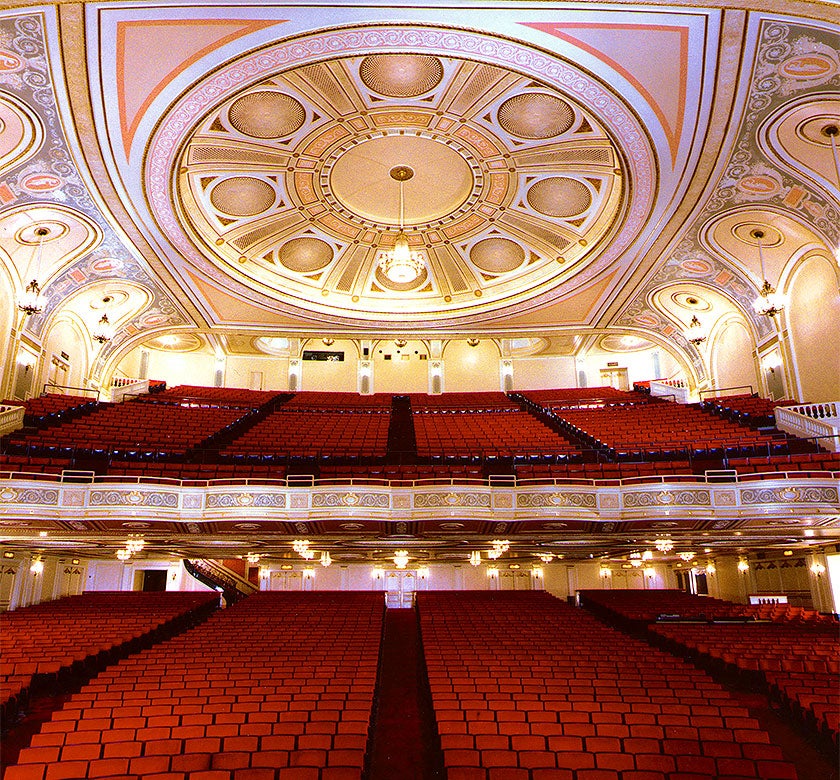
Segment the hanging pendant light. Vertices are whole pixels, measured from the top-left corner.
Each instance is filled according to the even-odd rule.
[[[399,230],[392,250],[382,250],[376,254],[376,261],[385,276],[392,282],[396,284],[407,284],[416,280],[420,275],[426,266],[426,259],[423,253],[410,248],[409,242],[404,230],[404,183],[414,177],[414,171],[410,166],[400,165],[392,168],[389,173],[392,179],[399,183]]]
[[[42,293],[38,280],[41,268],[43,245],[45,238],[50,233],[46,227],[36,227],[34,233],[39,239],[36,251],[35,276],[30,282],[17,300],[17,307],[24,315],[29,316],[42,312],[46,304],[46,300]]]
[[[705,341],[707,337],[705,329],[695,314],[693,315],[690,323],[684,332],[686,339],[692,344],[697,345]]]
[[[763,283],[758,296],[753,303],[753,308],[756,314],[763,316],[773,317],[784,309],[786,302],[786,296],[777,292],[767,279],[765,269],[763,254],[762,240],[765,236],[764,230],[754,229],[749,235],[756,240],[759,254],[760,266]]]
[[[107,313],[103,313],[97,324],[94,328],[91,335],[93,340],[100,344],[104,344],[112,339],[114,334],[114,329],[108,318]]]

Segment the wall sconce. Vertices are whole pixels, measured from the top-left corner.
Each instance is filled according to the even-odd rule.
[[[536,579],[542,579],[544,575],[544,570],[540,567],[534,567],[532,570],[532,576]]]
[[[781,367],[781,360],[777,352],[772,352],[761,358],[761,365],[764,370],[774,374],[776,370]]]
[[[744,559],[740,559],[737,565],[738,572],[744,573],[748,571],[750,567],[748,561]]]
[[[816,561],[810,566],[810,571],[818,578],[826,572],[826,567],[822,564]]]
[[[383,579],[383,572],[382,568],[378,567],[373,567],[371,574],[372,578],[377,581]]]
[[[644,570],[644,576],[649,579],[650,579],[654,578],[655,574],[655,569],[651,567],[646,567]]]
[[[268,580],[270,577],[270,568],[267,566],[259,566],[259,578],[262,580]]]
[[[474,338],[469,338],[467,339],[467,343],[470,347],[474,347],[478,345],[481,341],[477,338],[472,337]]]
[[[10,551],[6,551],[3,553],[3,557],[7,559],[11,559],[14,558],[14,553]]]
[[[302,573],[303,579],[315,579],[315,568],[305,568]]]
[[[488,567],[486,574],[489,579],[498,579],[499,575],[499,570],[495,567]]]
[[[708,575],[712,575],[716,573],[716,566],[712,563],[711,562],[706,565],[705,570],[707,574]]]
[[[32,560],[30,568],[30,572],[34,575],[38,575],[42,573],[44,569],[44,564],[40,557]]]
[[[601,568],[600,571],[600,575],[603,579],[607,579],[611,577],[612,573],[611,569],[607,568]]]
[[[430,569],[427,567],[420,567],[417,571],[418,578],[421,580],[427,580],[430,574]]]

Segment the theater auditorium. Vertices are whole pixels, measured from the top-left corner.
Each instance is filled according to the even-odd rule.
[[[838,780],[840,717],[840,6],[813,0],[546,2],[540,0],[376,1],[5,0],[0,18],[0,778],[10,780]]]

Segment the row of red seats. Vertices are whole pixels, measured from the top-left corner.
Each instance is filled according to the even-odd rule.
[[[167,402],[187,402],[194,400],[213,402],[223,405],[239,406],[249,408],[258,408],[283,394],[279,391],[258,391],[241,388],[209,387],[189,385],[178,385],[159,392],[149,394],[145,396],[140,396],[141,400],[154,403]]]
[[[437,395],[414,393],[409,394],[410,403],[412,411],[452,409],[452,410],[475,411],[480,409],[517,411],[520,407],[503,392],[486,391],[488,392],[454,392]]]
[[[164,643],[127,658],[102,673],[71,697],[21,752],[16,765],[7,768],[3,780],[56,780],[60,778],[147,777],[260,780],[267,777],[313,778],[323,780],[361,780],[375,689],[384,607],[380,593],[258,593],[215,615],[205,622]]]
[[[44,675],[55,676],[62,670],[68,673],[74,664],[87,662],[102,653],[110,653],[200,609],[205,609],[217,602],[216,594],[198,593],[107,593],[99,592],[64,598],[0,614],[0,701],[5,712],[15,710],[26,698],[35,678]]]
[[[796,772],[749,711],[702,671],[637,639],[624,636],[594,618],[543,593],[481,592],[439,593],[428,592],[416,594],[434,715],[449,780],[485,780],[547,777],[658,780],[681,777],[796,778]]]
[[[23,401],[18,399],[0,401],[0,405],[23,406],[25,410],[25,421],[29,424],[35,424],[44,418],[55,417],[73,410],[77,410],[87,407],[92,407],[96,405],[96,399],[89,397],[59,394],[55,393],[47,393],[40,396]]]
[[[756,394],[747,393],[728,396],[705,398],[700,405],[705,409],[709,409],[722,416],[741,421],[747,424],[774,424],[774,411],[776,407],[784,407],[798,404],[795,400],[789,399],[775,400],[761,397]]]
[[[680,650],[717,661],[726,666],[761,676],[768,687],[786,700],[790,707],[801,715],[805,723],[824,733],[837,746],[840,742],[840,690],[836,684],[840,673],[840,648],[836,624],[828,626],[818,623],[797,623],[781,620],[777,622],[748,623],[736,626],[724,624],[654,624],[650,629],[654,634],[667,640]]]
[[[288,408],[301,408],[311,410],[327,409],[372,410],[376,409],[389,410],[392,405],[392,395],[387,393],[379,393],[368,395],[346,392],[312,391],[303,391],[295,394],[283,407]]]
[[[661,476],[680,476],[693,480],[697,479],[688,460],[671,460],[645,463],[574,463],[544,464],[516,464],[514,470],[518,480],[548,481],[570,479],[607,480],[654,478],[658,481]]]
[[[317,455],[325,453],[338,456],[352,455],[361,456],[382,456],[387,452],[388,432],[391,416],[388,411],[374,414],[362,414],[331,411],[289,410],[284,407],[263,419],[236,439],[223,449],[224,454],[268,454],[284,456],[298,456],[310,453]]]

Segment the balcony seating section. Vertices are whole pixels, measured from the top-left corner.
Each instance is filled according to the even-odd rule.
[[[138,397],[142,402],[158,403],[167,402],[188,403],[193,402],[199,404],[203,402],[220,406],[231,406],[249,408],[257,408],[284,394],[279,391],[257,391],[241,388],[207,387],[188,385],[179,385],[158,392]]]
[[[381,409],[390,410],[392,403],[392,395],[388,393],[379,393],[368,395],[362,395],[348,392],[304,391],[296,393],[292,399],[285,404],[286,408],[302,408],[313,410],[338,408],[350,410]]]
[[[0,479],[44,478],[51,479],[59,475],[66,469],[70,468],[70,458],[48,457],[7,454],[0,454]]]
[[[722,417],[740,422],[755,427],[775,427],[774,411],[776,407],[783,407],[797,405],[797,401],[791,399],[775,400],[764,398],[752,393],[706,398],[701,403],[701,408],[714,412]]]
[[[33,681],[54,678],[60,673],[69,674],[77,667],[123,651],[175,621],[181,621],[197,611],[207,611],[218,603],[218,594],[176,592],[166,593],[116,592],[95,592],[49,601],[12,611],[0,613],[0,696],[4,713],[12,712],[19,703],[26,700]]]
[[[209,481],[227,483],[248,480],[257,480],[261,482],[285,479],[287,472],[285,465],[281,463],[217,463],[213,462],[195,463],[184,463],[164,461],[151,462],[124,460],[113,460],[108,469],[107,478],[111,480],[126,478],[136,481],[163,483],[179,480],[189,484],[202,484]],[[0,464],[0,473],[2,473],[2,464]]]
[[[360,780],[363,774],[385,607],[381,594],[342,592],[285,593],[258,593],[212,616],[209,620],[170,640],[125,659],[105,671],[72,696],[21,752],[17,766],[8,768],[3,780],[115,777],[220,780],[261,780],[278,777],[318,780]]]
[[[521,395],[537,404],[545,407],[573,405],[588,402],[616,400],[617,401],[626,401],[631,400],[642,404],[648,397],[639,393],[619,390],[609,386],[597,386],[586,388],[565,388],[522,391]]]
[[[554,480],[590,480],[603,481],[607,480],[660,481],[664,478],[670,481],[681,481],[696,480],[692,465],[688,460],[675,459],[666,461],[636,462],[569,463],[515,464],[514,469],[517,481],[550,482]]]
[[[654,401],[649,403],[607,406],[583,409],[557,408],[555,413],[577,434],[586,437],[618,459],[642,460],[660,458],[669,459],[684,456],[686,452],[713,458],[748,456],[755,454],[776,454],[779,448],[786,452],[789,440],[783,433],[767,434],[705,412],[695,405],[677,404],[665,401]]]
[[[320,465],[319,478],[322,483],[345,483],[350,480],[368,481],[378,483],[389,482],[399,485],[408,485],[413,483],[436,482],[455,480],[460,481],[485,481],[485,470],[481,465],[465,464],[414,464],[406,465],[343,466],[339,465]]]
[[[525,411],[492,410],[477,412],[458,410],[413,410],[413,418],[418,455],[422,457],[437,456],[459,456],[509,457],[539,455],[566,457],[579,455],[579,449],[564,439],[542,422]]]
[[[840,453],[834,452],[804,452],[785,455],[755,456],[743,458],[728,458],[728,468],[733,469],[740,475],[755,475],[760,478],[768,473],[773,474],[780,472],[804,472],[795,476],[810,477],[822,477],[831,476],[830,472],[840,471]]]
[[[24,415],[24,425],[40,425],[47,424],[81,411],[95,408],[97,404],[96,398],[51,393],[47,393],[38,397],[25,400],[8,400],[0,401],[0,405],[23,406],[25,410]]]
[[[496,410],[518,411],[520,407],[503,392],[454,392],[437,395],[414,393],[409,394],[412,410],[428,410],[451,409],[461,411]]]
[[[75,450],[119,454],[130,453],[137,455],[148,453],[181,456],[213,434],[238,420],[249,410],[241,408],[196,407],[154,402],[134,401],[114,404],[100,404],[97,410],[82,418],[24,435],[13,434],[8,438],[12,446],[28,447],[59,454]]]
[[[796,772],[760,725],[730,693],[695,666],[604,625],[593,616],[565,604],[542,592],[418,592],[417,604],[433,708],[448,780],[632,780],[699,780],[703,778],[796,778]]]
[[[386,454],[391,414],[389,409],[361,410],[338,410],[326,408],[315,410],[304,408],[291,409],[285,405],[243,433],[222,450],[223,455],[249,456],[255,459],[260,456],[311,458],[324,456],[337,457],[382,457]]]

